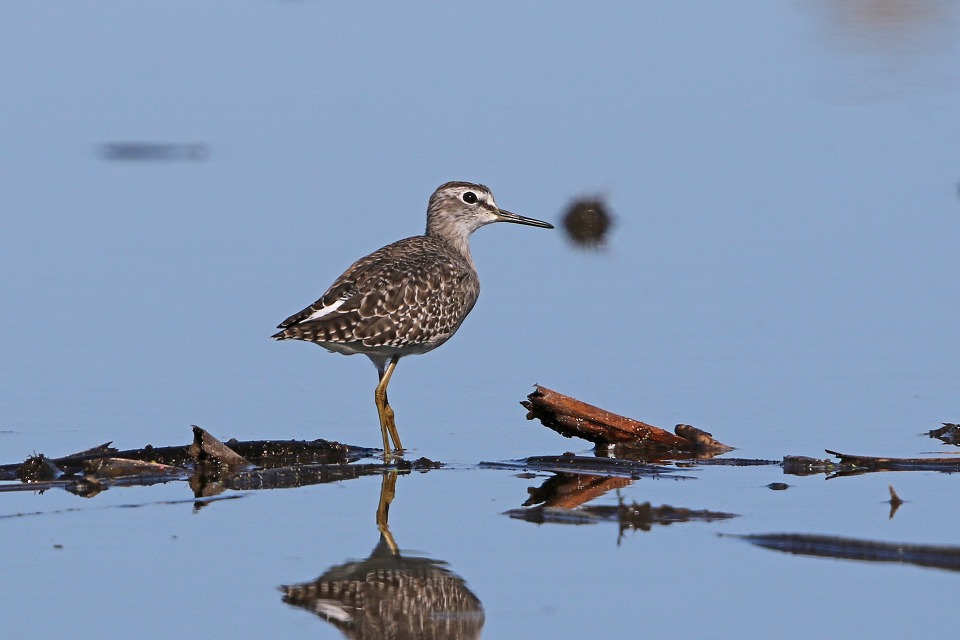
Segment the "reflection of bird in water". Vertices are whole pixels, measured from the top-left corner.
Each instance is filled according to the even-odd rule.
[[[391,438],[395,449],[403,451],[395,423],[394,413],[387,400],[387,386],[398,360],[405,355],[425,353],[441,345],[456,332],[477,301],[480,285],[468,242],[472,232],[494,222],[507,222],[553,229],[549,223],[518,215],[499,208],[487,186],[463,182],[448,182],[437,188],[428,202],[426,234],[395,242],[359,260],[346,270],[315,303],[283,321],[274,339],[296,339],[314,342],[331,351],[349,355],[360,353],[367,355],[376,366],[380,379],[375,396],[381,427],[385,457],[391,454]]]
[[[447,569],[444,562],[424,557],[405,557],[399,553],[386,524],[387,509],[396,479],[394,472],[385,474],[378,519],[382,537],[368,559],[333,566],[313,582],[281,587],[284,602],[309,610],[338,628],[349,638],[390,639],[466,639],[479,637],[485,620],[483,609],[479,600],[466,586],[464,580]]]

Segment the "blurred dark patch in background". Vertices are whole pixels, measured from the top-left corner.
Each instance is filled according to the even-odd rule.
[[[209,147],[203,143],[190,143],[186,144],[172,143],[123,142],[104,143],[100,150],[101,155],[105,160],[116,161],[204,161],[210,156]]]
[[[586,197],[576,199],[569,205],[563,217],[563,225],[568,239],[577,247],[587,249],[600,249],[606,246],[607,236],[612,226],[612,218],[604,201],[599,197]]]

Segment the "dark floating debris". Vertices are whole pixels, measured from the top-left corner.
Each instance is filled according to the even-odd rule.
[[[407,461],[403,459],[397,459],[394,464],[399,470],[409,470],[426,471],[432,469],[438,469],[443,466],[441,462],[435,461],[425,457],[421,457],[413,461]]]
[[[822,535],[786,533],[740,535],[732,534],[717,534],[723,537],[739,538],[761,547],[791,554],[873,562],[886,562],[906,564],[956,571],[960,571],[960,546],[941,546],[899,543],[892,543]]]
[[[115,142],[102,145],[101,154],[105,160],[116,161],[205,161],[210,155],[208,146],[203,143],[189,143],[185,144],[171,143],[124,142]]]
[[[766,485],[767,488],[772,490],[779,491],[787,490],[790,486],[789,484],[780,482],[773,482]]]
[[[831,450],[824,450],[830,454],[837,457],[839,461],[801,456],[784,456],[781,469],[787,474],[802,476],[826,473],[834,477],[863,474],[870,472],[903,471],[930,471],[951,472],[960,471],[960,457],[938,458],[904,458],[863,456],[839,453]]]
[[[42,455],[32,456],[23,463],[0,466],[0,487],[0,492],[61,488],[80,496],[91,497],[113,486],[142,486],[173,481],[188,481],[196,497],[213,496],[227,489],[241,490],[284,488],[336,481],[383,473],[388,467],[382,464],[355,464],[359,460],[374,456],[378,451],[320,439],[309,441],[277,440],[240,442],[235,440],[222,442],[201,428],[193,426],[194,440],[190,446],[156,447],[148,445],[140,449],[119,451],[107,443],[70,456],[52,459]],[[401,460],[390,469],[404,473],[439,468],[443,464],[424,458],[409,462]]]
[[[576,246],[587,249],[595,249],[602,248],[606,243],[607,236],[612,226],[612,218],[604,201],[597,197],[575,199],[568,207],[563,217],[562,222],[568,239]]]
[[[578,437],[592,442],[599,447],[620,447],[651,452],[689,453],[710,456],[734,449],[713,439],[711,434],[687,425],[677,425],[674,434],[649,424],[618,415],[539,385],[535,385],[535,389],[521,405],[528,409],[527,420],[539,419],[543,425],[567,437]]]
[[[815,475],[823,473],[836,473],[842,470],[840,464],[830,459],[821,459],[805,456],[789,455],[784,457],[781,465],[784,473],[799,476]],[[854,467],[850,466],[845,470],[854,471]]]
[[[193,425],[194,441],[188,449],[189,456],[199,463],[212,463],[232,467],[249,467],[253,465],[242,456],[200,427]]]
[[[932,430],[927,433],[930,437],[938,439],[944,443],[956,446],[960,446],[960,424],[952,423],[941,423],[944,425],[937,429]]]
[[[898,458],[861,456],[841,453],[830,450],[824,450],[828,453],[839,458],[841,465],[852,467],[856,472],[879,471],[960,471],[960,457],[942,458]]]
[[[16,472],[16,477],[25,483],[32,483],[53,480],[62,475],[63,473],[51,460],[42,454],[28,457],[19,467]]]

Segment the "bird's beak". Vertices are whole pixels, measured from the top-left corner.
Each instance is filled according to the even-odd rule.
[[[498,209],[497,218],[497,222],[507,222],[538,227],[551,229],[555,228],[552,224],[539,220],[519,215],[502,209]]]

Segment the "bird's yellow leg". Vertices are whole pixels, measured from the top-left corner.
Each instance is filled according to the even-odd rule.
[[[394,555],[398,555],[398,548],[394,539],[389,529],[388,522],[389,507],[395,495],[395,487],[397,479],[397,470],[385,471],[382,481],[379,504],[377,511],[377,526],[379,531]]]
[[[387,397],[387,386],[398,361],[399,357],[393,356],[380,379],[375,391],[375,401],[377,406],[383,439],[385,457],[390,457],[394,448],[402,454],[403,449],[395,422],[395,415],[393,410],[389,405]],[[391,448],[390,441],[392,437],[393,447]]]

